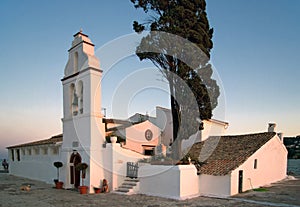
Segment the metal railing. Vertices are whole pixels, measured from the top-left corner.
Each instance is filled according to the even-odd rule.
[[[134,162],[127,162],[127,173],[126,177],[133,178],[137,178],[138,176],[138,163],[135,164]]]

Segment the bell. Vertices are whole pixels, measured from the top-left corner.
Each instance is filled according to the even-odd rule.
[[[72,104],[74,106],[78,106],[78,98],[75,93]]]

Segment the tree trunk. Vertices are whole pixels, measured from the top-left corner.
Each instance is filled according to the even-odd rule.
[[[176,89],[174,85],[174,78],[172,74],[171,75],[171,79],[169,79],[170,94],[171,102],[171,109],[173,125],[173,134],[172,153],[172,158],[176,160],[179,159],[180,154],[180,150],[179,149],[181,145],[181,140],[178,136],[179,127],[180,127],[179,105],[176,99]]]

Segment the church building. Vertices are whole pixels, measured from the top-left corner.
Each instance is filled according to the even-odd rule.
[[[212,119],[203,121],[205,130],[199,131],[188,139],[182,142],[183,149],[191,155],[201,158],[201,166],[192,165],[180,166],[160,166],[145,164],[139,167],[138,175],[128,175],[130,164],[149,158],[153,155],[165,155],[168,151],[173,140],[172,133],[172,119],[170,110],[160,107],[156,107],[156,117],[150,117],[146,115],[137,114],[126,120],[121,120],[104,117],[101,111],[101,84],[102,72],[98,58],[94,55],[94,45],[86,34],[81,31],[75,34],[69,51],[69,57],[64,72],[64,76],[61,80],[63,89],[63,115],[62,119],[63,129],[62,134],[38,141],[8,147],[9,159],[9,170],[10,174],[51,183],[56,179],[57,170],[52,163],[59,161],[64,165],[59,169],[59,180],[63,182],[63,189],[78,188],[81,184],[80,171],[75,169],[80,162],[88,165],[84,182],[90,193],[94,193],[94,188],[102,185],[101,181],[106,178],[111,192],[140,193],[179,199],[183,199],[201,195],[230,196],[249,189],[281,180],[286,177],[287,152],[282,142],[282,138],[272,130],[266,133],[236,136],[218,136],[223,134],[228,126],[228,123]],[[138,184],[135,189],[124,190],[124,182],[127,182],[127,177],[135,178]],[[154,183],[164,187],[160,189],[153,187]],[[186,183],[190,183],[190,186],[182,186]],[[276,172],[268,170],[273,168]]]

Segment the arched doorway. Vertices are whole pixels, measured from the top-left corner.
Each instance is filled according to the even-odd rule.
[[[70,183],[74,185],[75,189],[76,187],[77,189],[80,184],[80,171],[77,171],[75,168],[78,163],[81,163],[81,159],[82,161],[80,154],[77,152],[73,152],[70,158]]]

